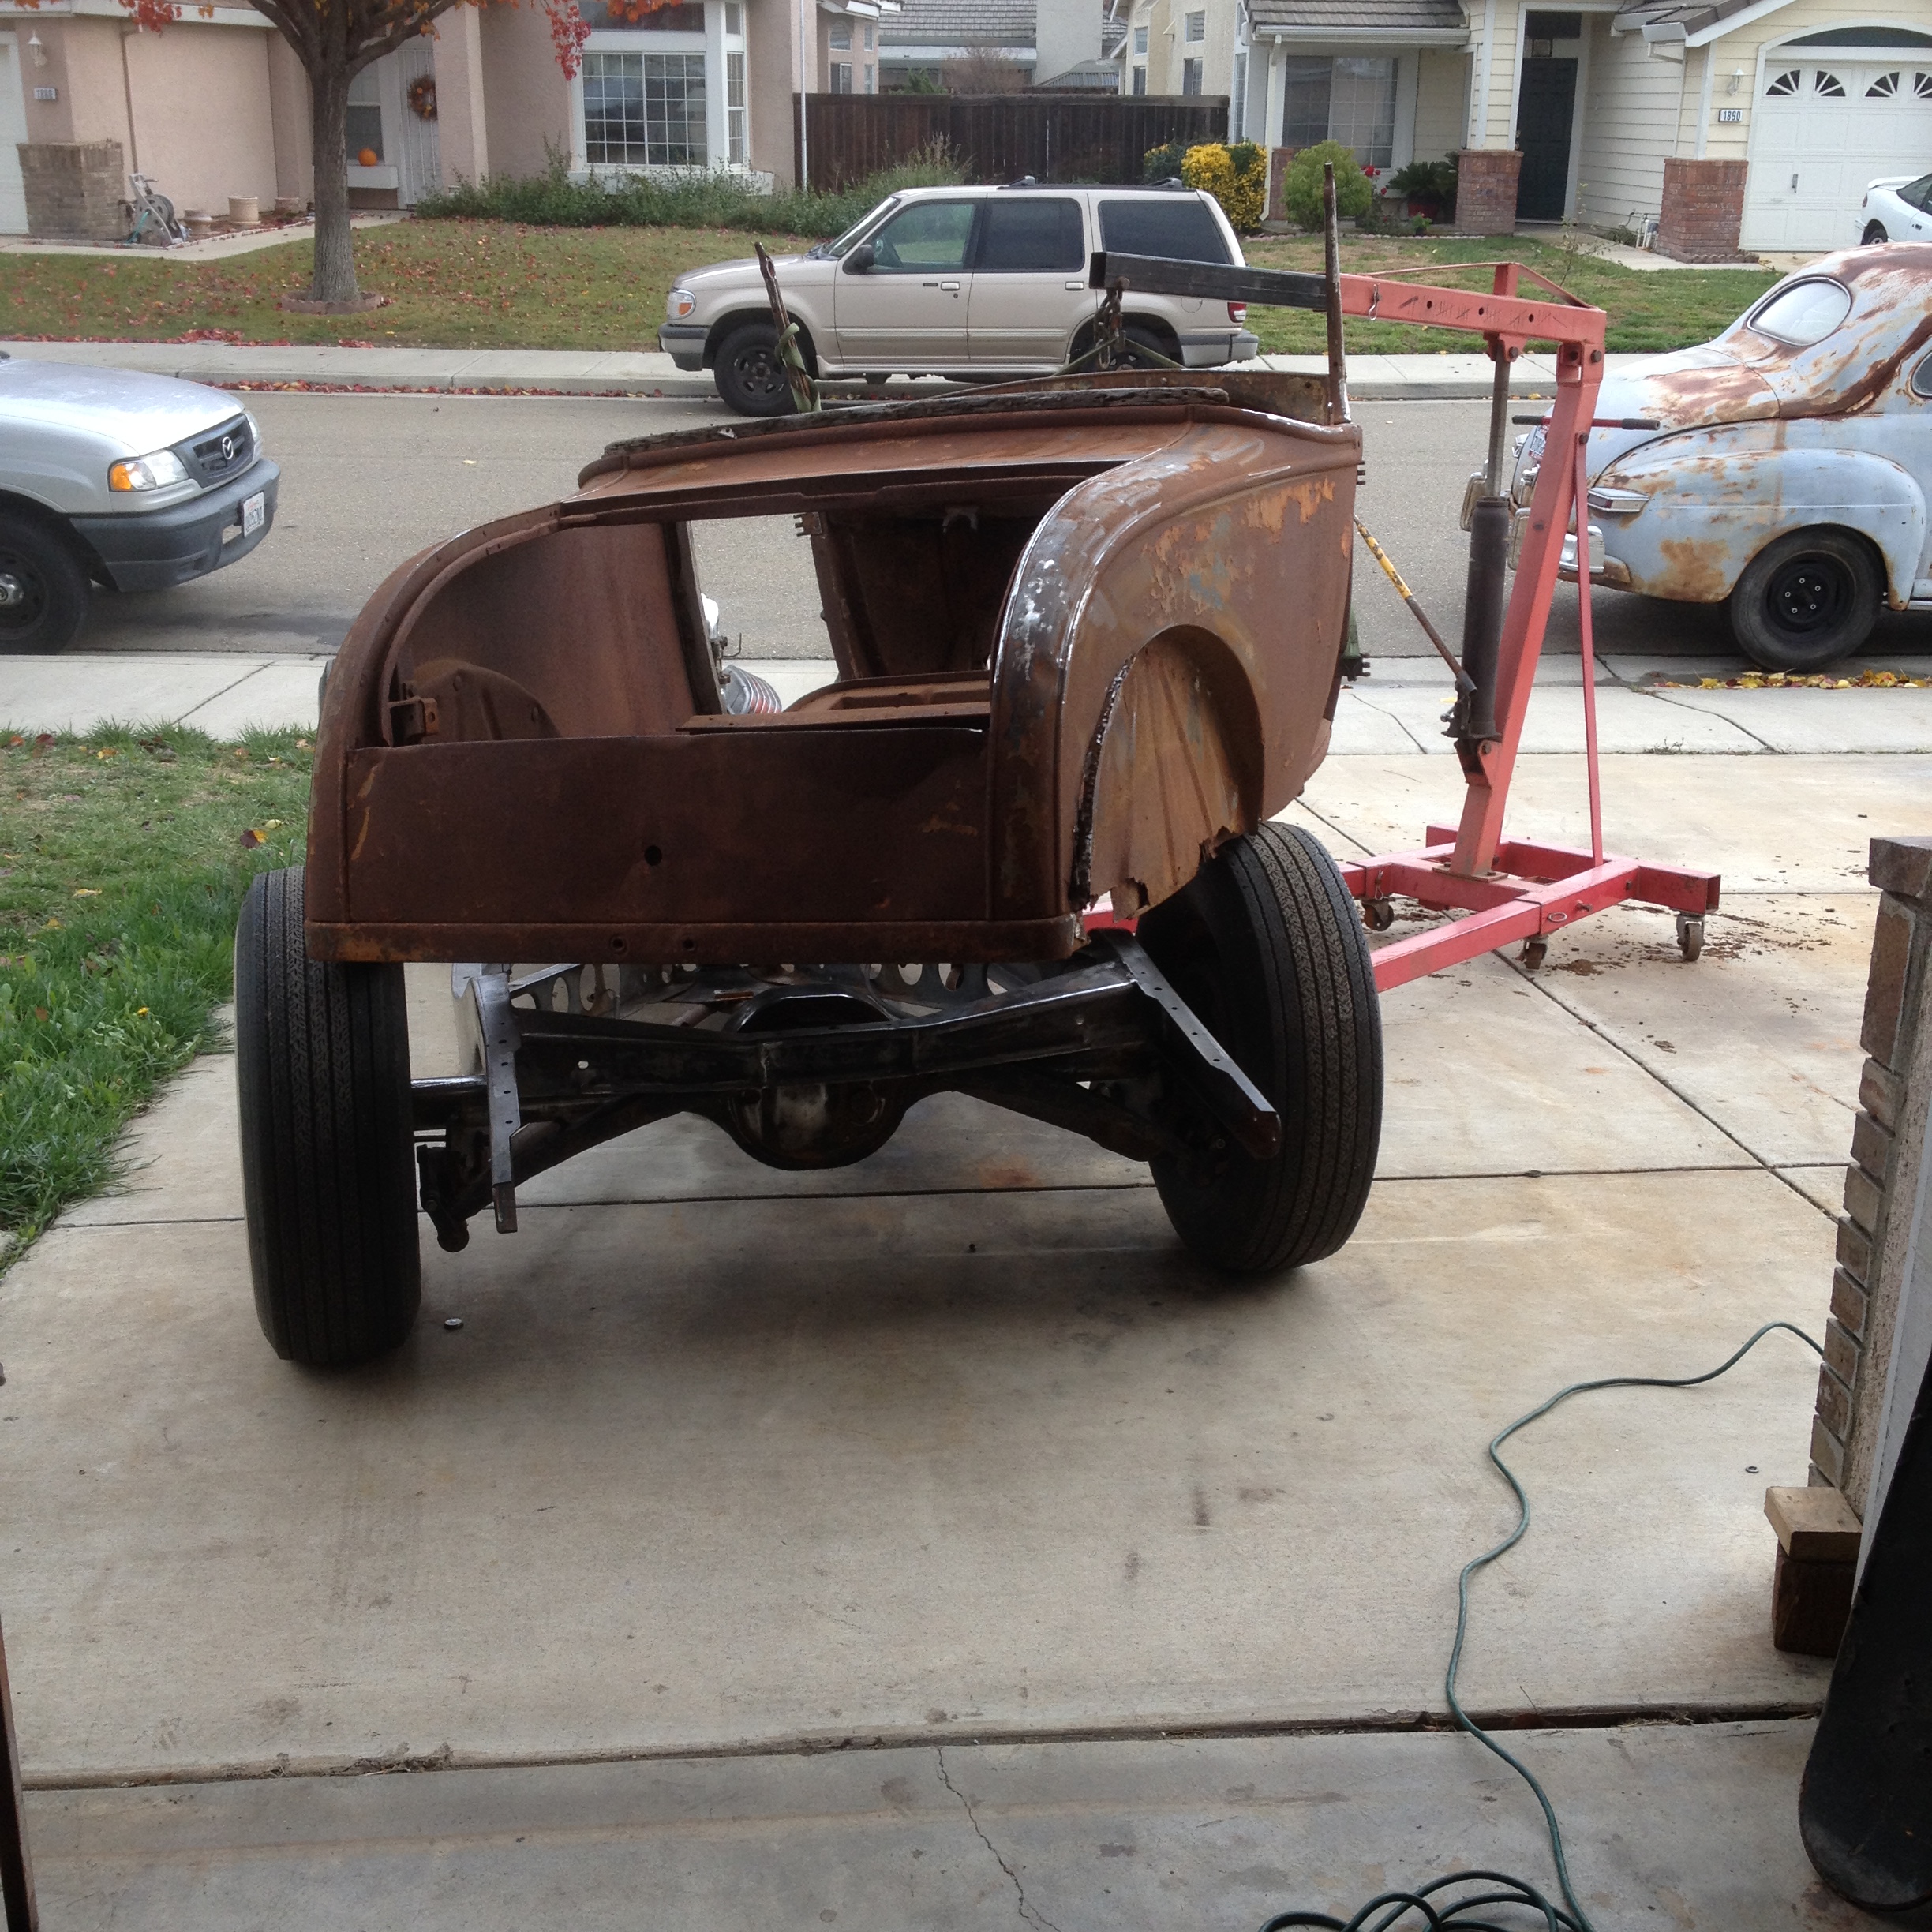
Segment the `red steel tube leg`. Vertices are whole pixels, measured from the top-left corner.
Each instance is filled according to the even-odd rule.
[[[1594,692],[1594,668],[1591,589],[1591,567],[1588,521],[1587,429],[1577,434],[1574,453],[1575,477],[1573,492],[1577,529],[1577,570],[1579,594],[1580,651],[1592,856],[1597,867],[1604,862],[1599,757]]]

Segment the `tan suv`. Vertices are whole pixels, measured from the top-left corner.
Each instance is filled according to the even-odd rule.
[[[1219,205],[1208,194],[1175,186],[1147,189],[1043,186],[1028,182],[1004,187],[958,186],[909,190],[889,197],[837,239],[777,262],[781,288],[814,374],[878,381],[893,373],[969,376],[1050,373],[1088,346],[1100,298],[1086,285],[1088,256],[1097,250],[1222,264],[1241,264],[1240,246]],[[711,264],[680,275],[670,291],[659,343],[682,369],[713,369],[722,399],[744,415],[779,415],[791,407],[788,390],[774,358],[775,331],[755,259]],[[1240,303],[1129,294],[1124,314],[1132,349],[1189,367],[1215,367],[1253,357],[1260,346]]]

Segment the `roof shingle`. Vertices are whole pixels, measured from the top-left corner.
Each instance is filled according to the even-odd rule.
[[[1463,31],[1467,24],[1459,0],[1252,0],[1250,15],[1256,28],[1316,30],[1343,39],[1357,32]]]

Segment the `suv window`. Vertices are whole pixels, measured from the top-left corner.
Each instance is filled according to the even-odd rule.
[[[1108,251],[1139,256],[1226,264],[1231,259],[1222,230],[1209,209],[1196,197],[1174,195],[1160,197],[1114,198],[1100,202],[1101,247]]]
[[[964,268],[976,206],[972,201],[919,202],[907,208],[883,226],[874,238],[874,271],[908,273],[958,271]]]
[[[989,201],[975,266],[976,273],[1076,271],[1086,267],[1086,249],[1080,204],[1072,199],[1029,198]]]

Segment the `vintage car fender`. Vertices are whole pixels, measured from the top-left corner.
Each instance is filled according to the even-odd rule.
[[[1792,530],[1829,525],[1868,537],[1884,558],[1891,605],[1901,608],[1908,601],[1926,540],[1926,507],[1923,488],[1902,465],[1873,451],[1831,446],[1822,423],[1761,420],[1669,435],[1651,440],[1604,466],[1590,489],[1590,519],[1606,555],[1629,574],[1612,573],[1622,586],[1647,595],[1711,604],[1728,597],[1745,567],[1766,544]]]

